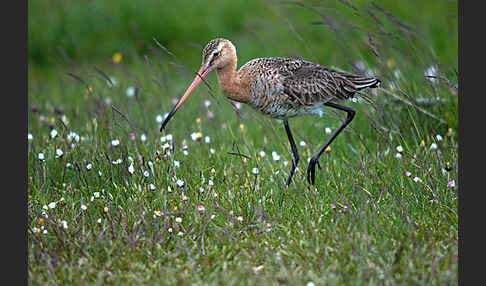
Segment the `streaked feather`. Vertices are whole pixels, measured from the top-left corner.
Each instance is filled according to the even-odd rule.
[[[299,59],[279,58],[259,58],[251,61],[241,67],[240,72],[252,77],[264,76],[269,82],[276,86],[283,86],[283,91],[292,100],[302,105],[310,106],[319,102],[323,102],[334,99],[348,99],[353,97],[357,94],[363,97],[363,93],[356,93],[360,90],[370,87],[372,88],[378,86],[380,82],[377,78],[358,75],[348,73],[334,70],[311,62]],[[282,92],[281,90],[273,90],[274,93]],[[257,90],[254,94],[258,94],[261,90]]]

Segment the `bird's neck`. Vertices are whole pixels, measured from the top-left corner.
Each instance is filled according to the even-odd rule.
[[[236,70],[237,65],[237,61],[236,56],[228,64],[221,68],[217,68],[217,75],[219,84],[222,91],[225,96],[230,99],[239,102],[244,103],[248,103],[248,96],[244,93],[240,76]]]

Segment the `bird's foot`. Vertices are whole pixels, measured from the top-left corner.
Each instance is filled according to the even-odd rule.
[[[307,170],[307,180],[309,183],[310,184],[314,185],[315,183],[315,167],[317,163],[318,168],[321,169],[320,162],[319,164],[318,158],[316,158],[312,157],[309,163]]]

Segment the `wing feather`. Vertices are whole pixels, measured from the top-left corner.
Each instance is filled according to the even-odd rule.
[[[252,74],[257,77],[256,72],[261,73],[257,76],[263,76],[274,82],[277,86],[283,87],[283,92],[288,95],[291,100],[301,105],[312,105],[319,101],[328,101],[334,99],[349,99],[356,95],[363,97],[364,93],[359,92],[361,89],[378,87],[381,81],[377,78],[337,71],[311,62],[300,59],[278,58],[260,58],[253,60],[242,66],[240,70],[247,69],[248,74]]]

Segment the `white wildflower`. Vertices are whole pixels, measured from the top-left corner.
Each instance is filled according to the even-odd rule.
[[[202,133],[200,132],[193,132],[192,134],[191,132],[191,136],[190,134],[192,140],[195,141],[202,137]]]
[[[252,169],[252,173],[256,175],[257,174],[259,174],[259,169],[255,167],[255,168]]]
[[[280,156],[274,151],[272,151],[272,157],[274,161],[278,161],[280,160]]]
[[[111,145],[113,146],[117,146],[121,143],[120,142],[118,139],[114,139],[111,141]]]
[[[131,97],[135,96],[135,91],[136,91],[135,87],[131,86],[129,86],[126,90],[126,95],[127,97]]]
[[[135,168],[134,168],[133,164],[130,164],[128,168],[129,173],[132,174],[135,172]]]
[[[50,135],[52,139],[56,137],[58,134],[58,132],[54,129],[52,129],[50,133]]]
[[[60,158],[63,154],[63,151],[62,150],[58,148],[57,150],[56,148],[56,158]]]
[[[67,136],[68,141],[70,141],[70,142],[74,140],[75,142],[79,142],[80,138],[80,136],[74,132],[72,130]]]

